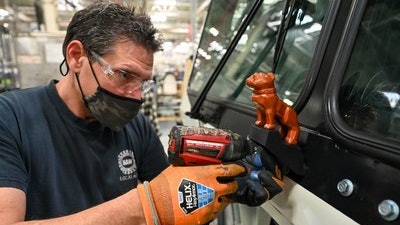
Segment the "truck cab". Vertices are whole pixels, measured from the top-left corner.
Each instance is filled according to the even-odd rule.
[[[285,190],[259,207],[248,207],[237,204],[230,205],[215,223],[220,224],[241,224],[246,225],[277,224],[313,225],[318,224],[399,224],[400,183],[400,61],[400,2],[396,0],[234,0],[211,0],[197,50],[193,56],[192,67],[187,87],[187,95],[190,105],[186,109],[186,117],[206,125],[231,130],[243,136],[247,136],[256,119],[256,109],[251,99],[252,90],[246,86],[246,78],[257,72],[274,72],[276,92],[280,99],[296,111],[301,130],[298,143],[304,157],[306,171],[303,177],[289,174],[284,178]]]

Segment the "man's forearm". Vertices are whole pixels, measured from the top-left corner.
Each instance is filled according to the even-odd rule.
[[[16,223],[15,225],[69,225],[73,224],[78,225],[110,225],[114,224],[123,225],[129,225],[133,224],[142,225],[146,225],[145,221],[142,208],[136,189],[133,189],[127,193],[117,198],[96,206],[74,214],[57,218],[42,220],[28,221]]]

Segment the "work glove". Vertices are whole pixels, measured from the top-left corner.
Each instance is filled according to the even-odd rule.
[[[282,191],[284,187],[284,183],[282,182],[283,176],[282,172],[273,156],[264,148],[256,144],[250,140],[248,140],[249,147],[253,149],[254,153],[244,158],[241,162],[246,168],[247,172],[247,176],[235,178],[238,184],[238,191],[231,197],[234,201],[251,206],[258,206],[271,199]]]
[[[216,218],[219,212],[223,210],[232,200],[225,196],[235,193],[238,187],[233,178],[245,175],[245,168],[237,164],[230,164],[224,165],[220,164],[218,165],[196,166],[185,167],[171,166],[167,168],[155,178],[149,182],[145,182],[137,186],[137,188],[144,212],[147,225],[181,225],[204,224]]]

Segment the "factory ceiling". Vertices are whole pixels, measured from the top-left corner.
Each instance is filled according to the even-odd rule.
[[[166,40],[177,41],[192,41],[198,34],[200,30],[206,14],[209,0],[116,0],[113,2],[126,2],[140,6],[146,9],[152,18],[154,24],[161,32]],[[42,2],[45,0],[0,0],[0,7],[11,12],[17,23],[34,23],[36,20],[36,16],[34,8],[34,2],[37,1]],[[65,29],[74,12],[85,6],[95,1],[87,0],[54,0],[54,4],[56,4],[58,20],[60,30]]]

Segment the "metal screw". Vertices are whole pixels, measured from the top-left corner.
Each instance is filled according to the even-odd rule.
[[[348,179],[344,179],[340,181],[339,181],[337,185],[337,188],[339,192],[342,196],[346,196],[346,197],[352,194],[353,190],[354,190],[354,186],[352,182]]]
[[[381,202],[378,206],[378,211],[382,218],[388,221],[391,221],[396,220],[399,214],[399,208],[397,204],[392,200],[388,199]]]

